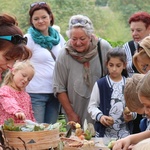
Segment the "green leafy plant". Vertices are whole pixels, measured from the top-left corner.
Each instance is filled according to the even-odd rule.
[[[67,130],[67,125],[66,120],[64,115],[62,114],[63,115],[59,115],[57,122],[61,124],[60,128],[59,129],[60,132],[66,132]]]
[[[10,118],[4,122],[3,128],[4,130],[17,131],[21,131],[21,130],[19,126],[15,126],[14,121],[12,118]]]

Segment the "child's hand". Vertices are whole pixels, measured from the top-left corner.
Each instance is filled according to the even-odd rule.
[[[114,124],[114,120],[111,116],[107,116],[103,115],[100,119],[100,121],[103,125],[107,127],[108,126],[110,126]]]
[[[25,120],[26,118],[25,114],[22,112],[17,112],[15,115],[16,118],[21,120]]]

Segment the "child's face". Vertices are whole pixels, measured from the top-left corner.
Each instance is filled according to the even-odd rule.
[[[23,90],[28,84],[33,77],[34,73],[33,68],[31,67],[25,67],[24,69],[18,70],[13,72],[14,76],[13,78],[14,84],[15,87],[19,90]]]
[[[110,58],[110,59],[106,65],[108,69],[109,73],[112,78],[120,78],[121,74],[123,70],[124,68],[125,70],[126,65],[127,64],[125,64],[121,61],[119,57],[114,57]]]
[[[150,119],[150,101],[147,97],[141,96],[139,94],[140,102],[144,105],[144,109],[145,115],[148,116],[146,117]]]

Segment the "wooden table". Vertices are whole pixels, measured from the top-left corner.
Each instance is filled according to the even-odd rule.
[[[103,144],[103,138],[92,138],[91,141],[92,139],[95,143],[95,146],[89,146],[89,145],[78,148],[72,147],[64,147],[64,149],[62,150],[110,150],[108,147]]]

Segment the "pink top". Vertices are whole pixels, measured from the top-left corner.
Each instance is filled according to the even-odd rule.
[[[0,124],[4,124],[4,121],[9,118],[13,118],[15,123],[22,123],[23,121],[16,118],[14,114],[17,112],[24,112],[26,119],[28,119],[34,121],[36,121],[35,120],[32,109],[31,101],[30,97],[28,93],[24,91],[19,91],[15,90],[10,87],[5,85],[6,86],[1,87],[0,90]]]

